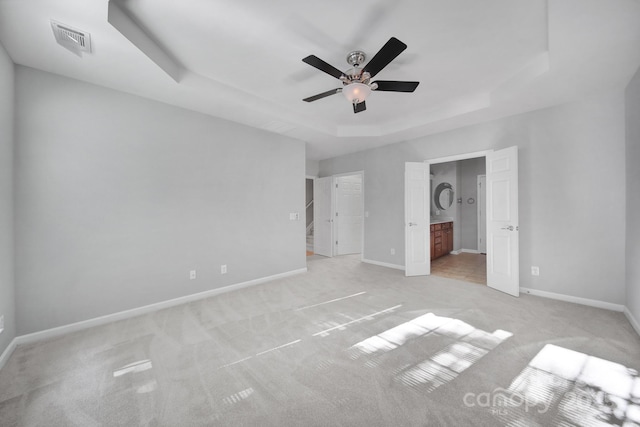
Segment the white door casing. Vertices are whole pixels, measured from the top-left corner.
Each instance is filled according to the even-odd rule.
[[[326,177],[324,178],[318,178],[314,179],[314,253],[320,255],[331,257],[333,256],[333,247],[334,243],[333,232],[333,227],[334,207],[333,203],[334,197],[334,177]]]
[[[362,252],[362,236],[363,214],[362,191],[362,175],[356,174],[357,175],[340,176],[336,177],[336,189],[335,193],[336,199],[335,235],[336,247],[334,253],[338,255],[353,254]]]
[[[406,162],[405,167],[405,276],[411,276],[426,275],[430,274],[430,165],[426,163],[418,163]]]
[[[519,297],[519,233],[518,210],[518,168],[517,147],[510,147],[506,149],[495,151],[487,155],[486,188],[487,234],[487,285],[492,288]]]

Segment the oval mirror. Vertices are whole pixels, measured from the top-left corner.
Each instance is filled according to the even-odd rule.
[[[454,191],[451,184],[444,182],[439,184],[436,188],[434,195],[434,200],[436,207],[440,210],[447,210],[453,204],[454,198]]]

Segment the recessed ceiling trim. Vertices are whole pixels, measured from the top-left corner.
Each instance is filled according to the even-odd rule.
[[[144,32],[126,13],[114,0],[110,0],[108,6],[108,22],[143,53],[175,81],[179,83],[183,72],[183,67],[174,60]]]

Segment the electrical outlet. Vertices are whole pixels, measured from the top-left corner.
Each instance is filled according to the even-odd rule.
[[[539,267],[537,266],[532,266],[531,269],[531,275],[534,276],[539,276],[540,274]]]
[[[4,329],[4,315],[0,316],[0,333],[2,333]]]
[[[390,254],[392,255],[396,255],[394,254],[396,253],[394,248],[391,248],[390,250]]]
[[[221,274],[226,274],[227,272],[227,265],[221,265]]]
[[[197,276],[196,275],[196,270],[191,270],[189,276],[190,280],[195,280]]]

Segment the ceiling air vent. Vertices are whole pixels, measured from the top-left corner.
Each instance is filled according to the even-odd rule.
[[[91,39],[89,33],[76,29],[64,24],[51,20],[52,27],[57,43],[79,56],[82,56],[82,52],[91,53]]]

